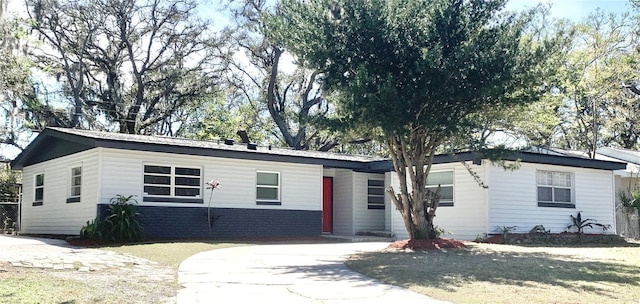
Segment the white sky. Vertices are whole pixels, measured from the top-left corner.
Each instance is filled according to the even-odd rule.
[[[541,3],[552,3],[551,12],[553,17],[558,18],[566,18],[576,22],[587,17],[591,13],[599,9],[605,12],[612,13],[620,13],[630,11],[631,7],[627,0],[510,0],[505,7],[510,10],[520,10],[533,7]]]

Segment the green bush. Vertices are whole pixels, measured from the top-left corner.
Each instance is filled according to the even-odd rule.
[[[138,241],[143,239],[143,230],[142,225],[139,220],[140,216],[136,209],[137,201],[130,196],[117,195],[110,200],[109,211],[109,215],[102,221],[98,218],[88,221],[86,225],[81,228],[80,233],[81,238],[98,241],[105,240],[120,242],[129,242]]]
[[[140,214],[136,211],[137,200],[132,199],[132,195],[128,196],[118,195],[111,199],[109,207],[110,215],[105,220],[106,231],[109,238],[114,241],[129,242],[142,240],[143,236],[142,226],[139,220]]]
[[[87,221],[86,225],[81,228],[80,233],[80,237],[83,239],[87,239],[96,241],[103,239],[103,232],[104,228],[102,223],[98,217],[90,221]]]

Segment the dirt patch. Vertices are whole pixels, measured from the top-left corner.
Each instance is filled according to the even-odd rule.
[[[440,238],[436,239],[409,239],[396,241],[390,244],[386,249],[400,249],[423,250],[443,249],[448,248],[464,248],[468,247],[462,241],[453,239],[445,239]]]

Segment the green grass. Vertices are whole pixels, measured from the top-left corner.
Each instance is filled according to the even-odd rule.
[[[461,303],[640,303],[640,247],[599,247],[587,248],[529,247],[498,245],[476,244],[467,249],[438,250],[419,252],[383,252],[359,254],[350,259],[347,264],[354,270],[387,283],[404,287],[437,299]]]
[[[180,263],[187,258],[200,252],[242,245],[243,244],[227,243],[190,242],[163,242],[159,243],[137,244],[100,247],[99,249],[107,250],[142,258],[157,262],[162,265],[169,266],[177,270]]]

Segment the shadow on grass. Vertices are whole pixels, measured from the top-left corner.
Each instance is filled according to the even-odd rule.
[[[351,258],[348,262],[350,268],[390,284],[408,287],[418,285],[453,291],[458,287],[474,282],[486,282],[495,284],[519,286],[538,286],[542,285],[557,286],[578,292],[586,291],[609,296],[612,291],[591,285],[588,283],[606,283],[610,285],[640,287],[640,266],[603,261],[583,261],[564,255],[557,255],[539,252],[501,252],[466,249],[457,250],[405,253],[381,252],[360,254]]]

